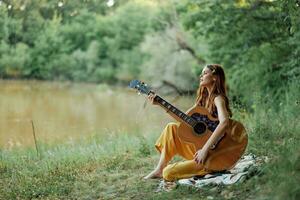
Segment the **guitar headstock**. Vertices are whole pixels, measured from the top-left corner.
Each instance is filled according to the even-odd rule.
[[[129,87],[135,89],[140,93],[148,95],[151,91],[149,87],[144,82],[137,80],[132,80],[129,85]]]

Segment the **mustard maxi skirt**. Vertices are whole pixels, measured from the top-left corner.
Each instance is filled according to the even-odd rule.
[[[199,166],[193,159],[196,152],[195,147],[191,144],[186,143],[179,138],[177,134],[178,127],[179,123],[169,123],[165,128],[156,142],[155,146],[160,153],[164,153],[166,161],[169,162],[175,155],[179,155],[187,160],[170,164],[164,168],[163,173],[163,178],[168,181],[174,181],[179,179],[188,178],[192,177],[196,175],[200,175],[201,176],[210,173],[210,171],[204,169],[203,165],[199,164]]]

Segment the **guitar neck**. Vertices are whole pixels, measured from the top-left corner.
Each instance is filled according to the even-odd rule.
[[[169,115],[170,115],[177,120],[178,120],[187,124],[192,127],[194,127],[196,125],[197,121],[188,115],[181,111],[171,104],[162,98],[160,96],[156,95],[154,100],[159,103],[159,105],[165,109]]]

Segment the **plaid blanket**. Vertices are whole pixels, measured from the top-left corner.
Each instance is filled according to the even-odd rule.
[[[157,191],[169,191],[175,188],[179,185],[186,185],[193,186],[198,188],[202,187],[206,185],[218,185],[222,184],[224,185],[228,185],[243,181],[248,178],[252,177],[252,176],[260,174],[259,166],[263,163],[268,161],[268,157],[257,157],[253,154],[249,154],[242,157],[232,169],[227,171],[210,174],[200,177],[196,176],[191,178],[178,180],[177,182],[169,182],[162,180],[160,183]]]

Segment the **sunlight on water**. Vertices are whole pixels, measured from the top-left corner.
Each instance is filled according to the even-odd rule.
[[[89,137],[96,134],[100,134],[104,136],[111,134],[120,134],[124,133],[144,135],[151,134],[159,134],[162,129],[172,118],[167,115],[162,109],[157,106],[151,106],[148,102],[145,106],[145,96],[139,96],[132,90],[128,88],[114,88],[103,85],[60,83],[31,81],[0,81],[0,147],[7,149],[34,145],[33,132],[31,121],[32,120],[34,124],[37,141],[45,143],[62,142],[70,140],[76,140]],[[193,103],[193,99],[181,97],[178,101],[174,102],[180,109],[185,110]],[[172,103],[172,96],[164,98]]]

